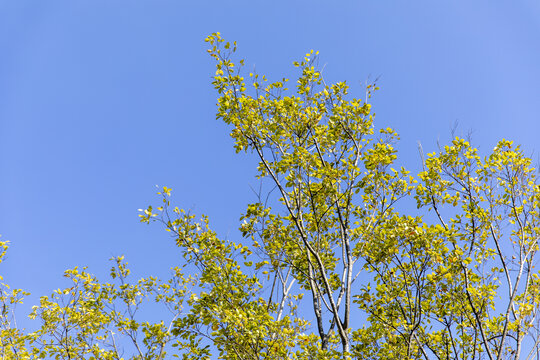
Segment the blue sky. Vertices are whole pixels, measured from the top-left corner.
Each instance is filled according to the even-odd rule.
[[[380,91],[372,98],[378,126],[394,126],[403,138],[398,146],[402,163],[414,171],[421,165],[415,144],[420,140],[426,152],[435,151],[437,140],[447,142],[453,123],[458,122],[457,134],[472,132],[473,141],[484,155],[502,137],[520,142],[535,159],[539,150],[540,118],[540,4],[536,1],[252,1],[171,1],[100,0],[0,1],[0,235],[12,243],[6,261],[0,265],[0,272],[8,283],[32,291],[29,303],[65,284],[61,276],[64,269],[80,265],[101,276],[108,274],[109,257],[124,254],[138,276],[163,273],[179,259],[172,240],[158,225],[148,226],[139,223],[137,209],[159,201],[155,185],[172,187],[174,205],[209,215],[214,228],[224,237],[238,239],[238,219],[248,203],[256,200],[249,186],[256,186],[254,156],[234,153],[227,126],[215,120],[216,94],[210,83],[215,66],[206,52],[205,37],[215,31],[238,43],[240,56],[246,59],[247,68],[275,79],[285,76],[294,80],[295,71],[291,64],[311,49],[319,50],[326,79],[330,82],[347,80],[354,96],[362,98],[364,81],[379,77]]]

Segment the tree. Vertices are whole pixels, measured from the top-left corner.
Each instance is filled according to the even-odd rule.
[[[393,146],[399,135],[391,128],[376,129],[369,100],[376,85],[367,85],[366,100],[349,99],[345,82],[328,85],[315,65],[317,54],[310,51],[296,66],[301,72],[294,92],[287,89],[287,80],[269,82],[264,75],[249,74],[249,86],[242,74],[243,61],[233,62],[237,43],[227,43],[217,33],[206,38],[217,65],[213,83],[219,94],[217,117],[231,126],[236,151],[252,152],[259,158],[258,177],[272,188],[247,207],[241,218],[242,241],[222,240],[210,227],[208,218],[195,216],[171,205],[171,188],[163,188],[160,207],[149,207],[140,214],[142,223],[160,222],[174,238],[183,259],[169,280],[150,278],[131,283],[124,259],[118,257],[111,272],[113,283],[102,283],[84,270],[72,269],[65,273],[74,285],[43,298],[30,316],[42,323],[40,329],[26,335],[4,320],[1,347],[5,358],[45,357],[118,359],[127,356],[137,359],[159,359],[171,354],[188,358],[265,359],[515,359],[540,357],[539,309],[540,281],[536,267],[540,226],[540,188],[530,159],[510,141],[501,140],[489,155],[482,157],[465,139],[455,138],[450,144],[422,158],[423,170],[414,178],[405,168],[396,166],[397,153]],[[169,315],[156,322],[141,320],[137,312],[149,300],[168,310]],[[1,293],[4,311],[20,300],[21,293]]]

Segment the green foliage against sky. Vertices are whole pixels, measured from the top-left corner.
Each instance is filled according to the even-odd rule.
[[[217,117],[229,125],[236,151],[252,153],[259,159],[258,178],[272,186],[241,214],[241,239],[225,240],[212,231],[208,217],[199,217],[171,205],[171,188],[160,190],[161,204],[141,211],[141,222],[162,224],[175,241],[182,259],[167,279],[147,278],[133,281],[123,257],[114,258],[110,282],[101,281],[82,268],[65,271],[71,285],[42,298],[30,315],[38,325],[36,331],[27,332],[17,327],[13,310],[25,294],[2,283],[1,354],[3,359],[49,358],[70,359],[160,359],[176,356],[186,359],[213,358],[240,359],[530,359],[540,355],[539,309],[540,281],[536,267],[540,226],[540,191],[535,170],[520,148],[503,139],[484,157],[466,140],[458,138],[423,158],[423,171],[413,177],[405,168],[396,166],[397,155],[393,145],[400,138],[394,129],[376,127],[369,99],[376,86],[368,84],[364,100],[349,97],[347,83],[327,84],[320,69],[316,67],[317,53],[311,52],[294,65],[301,74],[291,86],[286,78],[272,83],[264,76],[243,71],[243,61],[234,59],[237,44],[225,42],[217,32],[207,38],[217,68],[212,82],[219,95]],[[146,307],[163,309],[157,321],[141,315]],[[1,260],[8,246],[2,242]],[[399,205],[414,202],[417,208]]]

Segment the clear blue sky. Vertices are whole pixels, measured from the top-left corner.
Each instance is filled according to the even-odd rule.
[[[306,1],[52,0],[48,1],[2,0],[0,4],[0,234],[12,243],[6,261],[0,265],[0,272],[9,284],[32,291],[29,303],[65,284],[61,274],[68,267],[88,265],[94,274],[107,275],[110,256],[124,254],[138,276],[165,273],[179,258],[172,241],[160,227],[139,224],[136,210],[158,201],[155,185],[172,187],[175,205],[209,215],[216,230],[223,236],[238,240],[238,218],[248,202],[256,200],[248,186],[256,185],[253,156],[235,154],[226,126],[215,120],[216,94],[210,83],[214,68],[203,39],[218,30],[229,40],[236,40],[248,67],[275,78],[295,76],[291,63],[311,49],[320,50],[320,61],[329,82],[347,80],[358,98],[363,96],[361,84],[369,78],[380,77],[380,90],[373,99],[378,126],[394,126],[403,137],[399,145],[402,162],[415,171],[420,164],[415,142],[421,141],[426,152],[436,150],[436,140],[448,141],[453,122],[459,121],[458,133],[473,132],[474,143],[485,153],[503,136],[524,145],[528,152],[540,151],[540,3],[536,1]]]

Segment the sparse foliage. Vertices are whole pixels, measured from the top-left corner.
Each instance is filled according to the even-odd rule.
[[[236,152],[251,152],[259,158],[258,176],[269,188],[241,215],[240,241],[223,240],[211,229],[207,217],[198,218],[170,204],[171,188],[161,190],[162,204],[141,211],[141,222],[160,222],[175,240],[182,260],[168,281],[150,277],[132,283],[126,262],[115,257],[110,283],[101,282],[85,270],[71,269],[65,273],[73,285],[42,298],[30,316],[41,324],[39,329],[28,334],[17,328],[10,311],[25,293],[2,286],[1,352],[4,359],[47,358],[76,359],[161,359],[166,357],[244,359],[538,359],[540,355],[539,321],[540,279],[536,268],[540,225],[540,190],[535,169],[519,147],[504,139],[484,158],[465,139],[455,138],[450,144],[422,158],[423,170],[416,177],[396,164],[398,134],[391,128],[376,128],[369,100],[376,86],[368,84],[365,100],[349,98],[346,83],[327,84],[315,65],[316,53],[311,52],[295,65],[301,73],[292,91],[287,88],[288,80],[273,82],[258,74],[242,75],[243,61],[235,62],[236,43],[227,43],[217,33],[206,38],[217,65],[213,83],[219,95],[217,117],[231,126]],[[167,311],[157,321],[142,321],[139,309],[152,302]],[[2,241],[2,257],[8,245]]]

